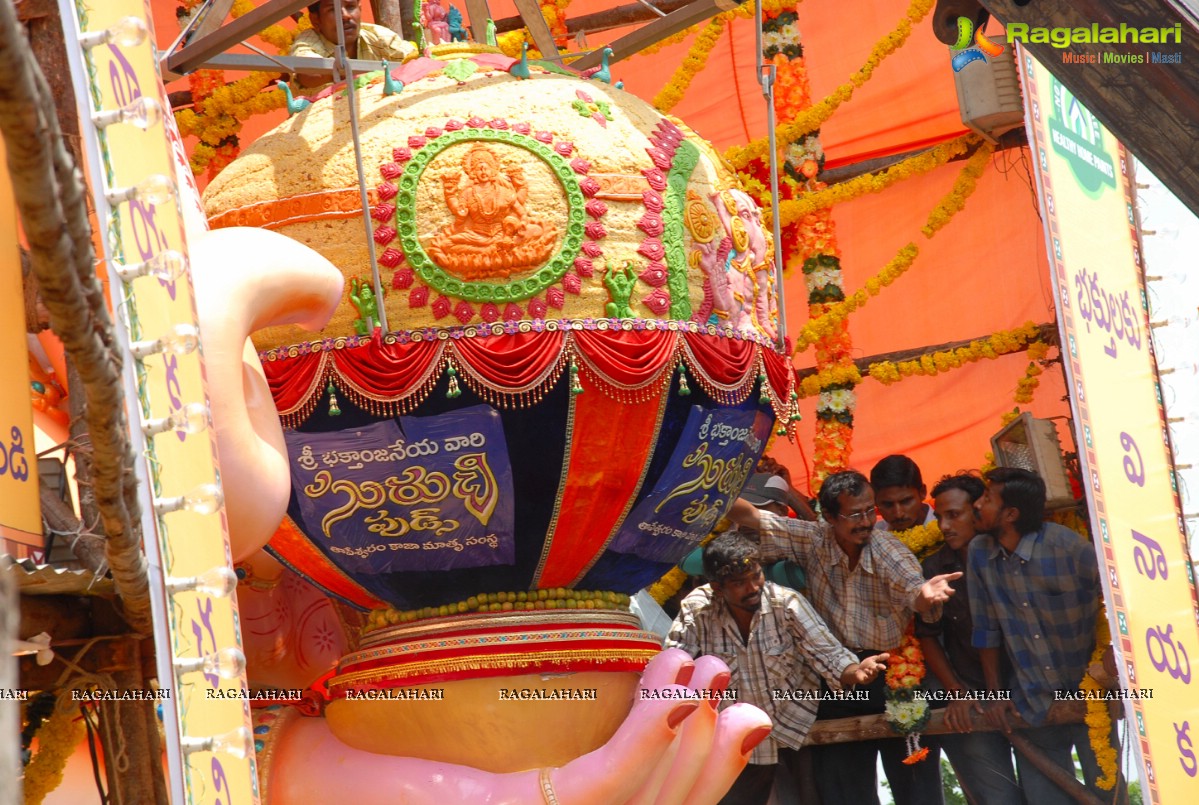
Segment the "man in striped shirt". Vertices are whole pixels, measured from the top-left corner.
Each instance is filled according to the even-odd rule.
[[[761,561],[789,559],[803,566],[808,582],[807,596],[836,639],[860,657],[898,648],[914,612],[929,622],[940,618],[942,603],[954,594],[949,583],[963,576],[959,573],[940,575],[926,581],[914,555],[891,534],[876,527],[877,514],[873,489],[867,479],[857,471],[843,471],[827,476],[819,492],[822,521],[812,522],[780,517],[760,510],[741,499],[735,501],[728,515],[735,523],[759,530]],[[880,754],[897,805],[940,805],[942,792],[930,789],[928,780],[940,778],[938,767],[902,764],[907,751],[901,738],[819,746],[814,749],[817,787],[824,805],[878,803],[875,758]],[[871,689],[870,702],[823,702],[819,711],[822,719],[883,712],[885,693],[881,678]]]
[[[729,689],[738,701],[755,705],[770,715],[774,725],[770,736],[753,750],[750,761],[720,805],[765,805],[774,782],[777,763],[786,763],[793,776],[798,777],[798,752],[816,715],[821,677],[832,691],[872,682],[885,668],[886,654],[859,659],[840,645],[808,602],[793,590],[765,581],[755,545],[741,535],[730,533],[716,538],[703,549],[704,572],[710,583],[691,592],[682,602],[680,611],[666,640],[666,647],[679,647],[695,657],[708,654],[718,657],[730,667]]]

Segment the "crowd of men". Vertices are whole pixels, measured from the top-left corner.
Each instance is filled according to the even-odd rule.
[[[990,805],[1063,805],[1077,801],[1041,770],[1046,760],[1074,778],[1076,751],[1086,784],[1097,797],[1099,770],[1084,723],[1046,724],[1056,691],[1077,691],[1091,660],[1101,592],[1095,548],[1077,533],[1045,519],[1046,485],[1034,472],[1012,468],[946,476],[928,493],[917,465],[905,456],[889,456],[874,466],[869,479],[854,470],[828,475],[819,491],[818,514],[793,488],[788,471],[767,458],[728,514],[737,527],[706,544],[702,556],[706,583],[684,597],[665,644],[695,655],[712,654],[728,663],[737,700],[764,708],[776,725],[721,803],[739,805],[767,802],[780,767],[799,787],[798,801],[818,800],[823,805],[878,803],[876,758],[880,758],[896,805],[943,804],[940,753],[943,749],[969,802]],[[910,764],[904,738],[822,744],[801,749],[815,720],[884,712],[885,663],[913,624],[928,669],[924,689],[949,692],[943,721],[954,733],[921,738],[929,756]],[[894,534],[937,522],[945,543],[921,562]],[[1016,728],[1023,748],[1034,747],[1038,765],[1007,740]],[[799,690],[822,691],[816,696],[790,695]]]

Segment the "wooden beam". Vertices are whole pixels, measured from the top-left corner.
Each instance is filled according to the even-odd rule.
[[[469,25],[472,37],[476,43],[487,43],[487,22],[491,15],[487,0],[465,0]]]
[[[1014,732],[1006,736],[1016,750],[1061,790],[1081,805],[1105,805],[1104,801],[1093,795],[1075,775],[1056,765],[1046,758],[1043,750],[1019,733]],[[1122,777],[1117,767],[1117,777]],[[1123,801],[1117,794],[1116,801]]]
[[[22,0],[16,4],[16,11],[18,20],[23,22],[52,16],[55,20],[59,19],[57,0]]]
[[[514,0],[515,5],[538,50],[546,57],[556,57],[559,52],[549,27],[541,13],[536,0]]]
[[[726,10],[736,8],[739,4],[731,0],[697,0],[662,17],[654,17],[649,23],[626,35],[618,38],[608,45],[614,52],[609,58],[610,64],[633,55],[654,44]],[[601,52],[596,50],[572,63],[573,68],[582,71],[599,65],[601,61]],[[652,15],[652,11],[645,9],[646,13]]]
[[[193,39],[203,38],[220,28],[231,11],[234,0],[213,0],[211,7],[206,12],[204,17],[197,26],[193,33]]]
[[[859,161],[823,171],[816,177],[829,185],[838,184],[868,173],[873,173],[890,168],[906,159],[926,153],[934,149],[930,147],[913,150],[889,156]],[[994,151],[999,152],[1014,148],[1021,148],[1027,145],[1026,131],[1022,128],[1017,128],[1002,135]],[[978,145],[969,149],[964,153],[951,158],[950,162],[962,161],[970,158],[976,152]]]
[[[971,339],[967,339],[935,345],[872,355],[854,360],[854,364],[865,377],[871,365],[886,361],[895,363],[918,359],[923,356],[944,351],[950,351],[969,346],[972,342],[987,339],[990,334]],[[1052,345],[1058,345],[1058,331],[1056,323],[1043,323],[1038,326],[1037,339]],[[796,370],[797,381],[818,374],[816,366]],[[1024,351],[1026,347],[1019,350]]]
[[[814,723],[808,734],[805,745],[822,745],[896,737],[896,733],[887,725],[884,714],[875,714],[836,719],[819,720]],[[1086,702],[1060,701],[1054,703],[1044,725],[1081,723],[1085,720]],[[944,724],[944,709],[932,710],[928,725],[921,731],[921,735],[957,734]],[[971,712],[971,725],[974,732],[997,731],[981,714]],[[1031,726],[1017,716],[1008,719],[1017,730]]]
[[[190,73],[211,57],[223,52],[291,14],[307,7],[309,0],[270,0],[212,33],[195,39],[189,44],[173,54],[168,55],[165,60],[167,68],[173,72],[183,74]]]
[[[567,18],[567,34],[587,33],[601,31],[640,23],[659,18],[658,15],[641,3],[630,3],[590,14]],[[509,32],[524,27],[524,20],[519,15],[496,20],[497,33]],[[662,0],[653,4],[659,10],[668,13],[687,6],[693,0]]]
[[[336,60],[310,57],[276,56],[269,58],[255,53],[224,53],[212,56],[193,66],[191,70],[204,69],[261,71],[278,73],[295,72],[301,69],[310,73],[332,73]],[[348,59],[350,70],[355,74],[377,71],[382,69],[381,61],[357,59]]]
[[[1182,24],[1181,44],[1132,47],[1080,45],[1066,51],[1047,44],[1028,43],[1023,46],[1046,66],[1063,85],[1086,105],[1191,211],[1199,215],[1199,30],[1191,17],[1163,0],[1041,0],[1027,5],[1020,0],[983,0],[983,6],[1002,22],[1021,22],[1033,27],[1089,28],[1094,22],[1101,27],[1166,27]],[[1182,55],[1180,63],[1096,64],[1062,64],[1063,55],[1068,52],[1100,53],[1109,51],[1130,52],[1163,51]]]
[[[404,20],[400,0],[370,0],[371,9],[374,22],[402,35]]]

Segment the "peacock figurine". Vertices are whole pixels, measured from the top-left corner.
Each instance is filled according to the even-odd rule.
[[[581,72],[581,77],[592,80],[597,80],[611,84],[611,77],[609,65],[609,57],[615,54],[611,47],[605,47],[601,52],[601,66],[590,68]]]
[[[388,60],[383,60],[383,95],[387,96],[401,92],[404,88],[404,83],[392,75]]]
[[[531,76],[527,54],[528,46],[528,42],[522,42],[522,51],[520,60],[514,63],[509,67],[508,72],[515,77],[519,79],[529,79]]]
[[[284,81],[278,81],[277,86],[285,92],[286,100],[286,107],[290,117],[311,105],[311,100],[306,97],[295,98],[288,83]]]

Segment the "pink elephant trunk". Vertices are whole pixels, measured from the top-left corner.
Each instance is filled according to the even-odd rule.
[[[235,561],[248,557],[267,543],[281,522],[291,493],[288,458],[277,411],[257,354],[247,337],[259,329],[291,323],[314,331],[327,324],[342,296],[343,280],[341,273],[323,257],[300,243],[270,231],[244,228],[217,229],[192,242],[190,250],[196,299],[233,557]]]

